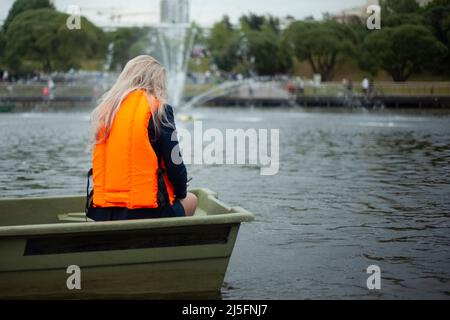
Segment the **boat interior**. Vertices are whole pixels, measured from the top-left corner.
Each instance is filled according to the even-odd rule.
[[[0,227],[11,226],[19,226],[42,224],[54,224],[80,222],[80,223],[93,221],[86,217],[84,211],[85,201],[85,197],[81,196],[60,196],[58,197],[15,198],[6,198],[0,200]],[[203,217],[228,214],[237,211],[217,199],[217,193],[207,189],[195,189],[190,191],[194,193],[198,198],[198,207],[195,213],[194,217]],[[179,218],[161,218],[164,219],[181,219]],[[160,219],[151,219],[154,220],[162,220]]]

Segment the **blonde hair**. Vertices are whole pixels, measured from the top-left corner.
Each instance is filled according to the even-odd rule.
[[[148,55],[140,55],[128,61],[112,88],[101,97],[98,106],[91,112],[91,129],[88,150],[92,150],[94,145],[105,141],[108,137],[115,117],[123,101],[131,91],[142,89],[149,95],[155,96],[159,102],[159,107],[151,105],[149,105],[155,129],[159,130],[161,125],[172,126],[169,122],[165,111],[167,102],[166,75],[166,70],[157,60]],[[149,99],[150,104],[153,100]]]

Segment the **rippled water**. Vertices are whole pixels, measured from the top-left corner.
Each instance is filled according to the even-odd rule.
[[[238,165],[232,166],[189,166],[193,187],[205,186],[217,191],[224,201],[247,208],[256,214],[256,221],[242,226],[222,290],[223,298],[283,298],[292,299],[325,298],[450,298],[450,115],[389,112],[380,113],[283,110],[214,109],[198,108],[191,112],[195,119],[201,119],[205,128],[280,128],[280,172],[274,176],[261,176],[258,167]],[[87,113],[0,114],[0,188],[2,197],[83,193],[85,185],[84,173],[89,166],[89,156],[84,152],[89,118]],[[369,291],[366,286],[366,267],[377,264],[382,272],[381,291]],[[192,129],[192,122],[180,122],[178,126]]]

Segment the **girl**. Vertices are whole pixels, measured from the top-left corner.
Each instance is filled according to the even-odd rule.
[[[141,55],[129,61],[113,86],[103,97],[99,105],[93,111],[91,117],[91,146],[93,150],[93,179],[94,183],[93,202],[88,211],[88,218],[98,221],[169,217],[189,216],[193,215],[197,205],[196,195],[187,192],[187,175],[186,168],[181,159],[176,132],[172,107],[166,103],[166,71],[157,60],[147,55]]]

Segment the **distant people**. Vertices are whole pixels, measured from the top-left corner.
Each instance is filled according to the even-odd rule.
[[[96,85],[94,85],[92,93],[94,100],[97,101],[100,96],[100,91],[98,86]]]
[[[374,82],[371,78],[371,80],[369,82],[368,94],[369,98],[374,98],[376,96],[376,92]]]
[[[369,79],[367,77],[363,77],[365,78],[363,79],[361,85],[363,94],[366,96],[367,96],[369,88],[370,82],[369,84]]]
[[[342,81],[342,87],[345,89],[347,89],[348,84],[348,80],[345,78],[343,78]]]
[[[6,69],[3,73],[2,78],[3,81],[7,82],[9,77],[9,74],[7,70]]]
[[[47,83],[48,91],[48,98],[51,100],[55,99],[54,98],[54,92],[55,84],[52,78],[49,78]]]
[[[253,97],[254,93],[254,91],[253,87],[252,82],[249,82],[248,85],[248,91],[249,97]]]
[[[343,94],[345,101],[346,104],[349,105],[352,103],[353,93],[353,84],[351,79],[344,78],[342,81],[343,93]]]
[[[302,95],[304,94],[304,82],[302,78],[298,76],[298,77],[295,78],[295,82],[294,85],[296,90],[296,94],[299,95],[299,94]]]
[[[344,92],[344,95],[347,97],[352,97],[353,93],[353,83],[351,79],[347,79],[345,77],[342,81],[343,88]]]
[[[295,95],[295,87],[293,81],[289,79],[287,83],[287,90],[289,94],[291,97]]]
[[[48,100],[49,99],[49,95],[50,91],[48,86],[44,86],[42,89],[42,96],[44,100]]]
[[[347,89],[351,96],[352,94],[353,96],[353,83],[352,79],[349,79],[347,83]]]
[[[204,80],[206,84],[210,83],[211,77],[211,72],[208,70],[207,70],[204,75]]]

